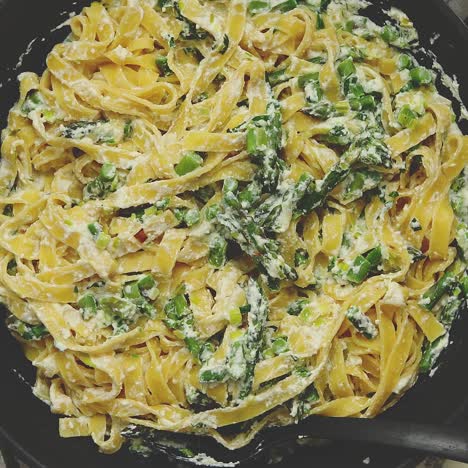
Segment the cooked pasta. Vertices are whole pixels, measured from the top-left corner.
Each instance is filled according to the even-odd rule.
[[[104,453],[119,450],[130,427],[210,435],[232,450],[247,444],[262,427],[289,424],[312,415],[372,418],[396,402],[422,372],[430,372],[449,340],[450,327],[466,295],[465,257],[467,250],[465,165],[468,157],[468,138],[460,133],[450,102],[437,92],[432,71],[420,65],[409,51],[418,37],[407,16],[393,9],[383,27],[359,14],[363,1],[287,0],[111,0],[93,4],[69,20],[70,36],[50,52],[44,74],[20,74],[20,99],[11,112],[3,137],[0,176],[1,231],[0,295],[10,313],[6,321],[38,373],[34,393],[61,416],[59,427],[62,437],[90,436]]]

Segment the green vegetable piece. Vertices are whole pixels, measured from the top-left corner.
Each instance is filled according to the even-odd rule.
[[[310,302],[309,300],[305,298],[301,298],[293,302],[288,306],[287,313],[290,315],[298,316]]]
[[[306,265],[309,261],[309,254],[306,249],[300,248],[295,251],[294,259],[294,263],[296,267],[303,266],[301,265]]]
[[[352,57],[348,57],[348,58],[342,61],[338,66],[338,72],[342,78],[346,78],[356,73],[356,70]]]
[[[133,121],[131,120],[126,120],[125,124],[124,125],[124,140],[128,140],[131,138],[132,138],[134,132]]]
[[[268,136],[265,128],[261,127],[250,127],[247,132],[247,152],[252,155],[261,155],[263,148],[268,146]]]
[[[225,381],[227,377],[227,370],[224,366],[220,366],[216,368],[206,369],[204,370],[202,369],[199,375],[199,379],[201,383],[219,383]]]
[[[278,10],[282,12],[286,12],[291,10],[297,7],[298,5],[296,0],[285,0],[281,2],[276,4],[273,8],[273,10]]]
[[[451,293],[455,287],[457,283],[457,281],[452,272],[445,272],[439,280],[430,288],[423,294],[420,304],[422,306],[428,310],[432,310],[438,302],[442,297],[443,295]]]
[[[287,68],[281,68],[283,69],[276,70],[272,72],[268,72],[266,75],[266,78],[269,84],[273,87],[286,81],[290,78],[289,77],[286,73]]]
[[[81,310],[84,319],[87,320],[93,316],[97,313],[97,302],[95,297],[91,294],[86,294],[79,299],[77,304]]]
[[[187,211],[185,215],[185,221],[188,227],[190,227],[196,224],[200,221],[200,213],[198,209],[196,208],[192,208]]]
[[[124,285],[123,292],[124,297],[125,297],[129,299],[140,299],[141,297],[140,289],[137,281],[129,283],[128,283]]]
[[[7,265],[7,274],[11,276],[16,276],[18,271],[17,268],[17,263],[15,259],[13,259],[9,261]]]
[[[220,208],[218,204],[214,204],[209,206],[206,208],[205,216],[208,221],[212,221],[212,220],[216,219],[217,216],[220,210]]]
[[[267,0],[251,0],[248,5],[248,10],[250,14],[254,15],[260,12],[266,11],[270,9],[270,2]]]
[[[47,328],[42,324],[32,325],[18,319],[14,318],[11,322],[8,323],[8,328],[13,331],[17,333],[22,339],[29,341],[36,341],[40,340],[49,335]]]
[[[230,324],[234,326],[238,326],[242,324],[242,316],[241,312],[239,308],[234,308],[229,311],[229,320]]]
[[[227,243],[225,239],[217,233],[216,233],[211,236],[209,246],[210,247],[209,254],[209,263],[216,268],[220,268],[224,266],[226,259]]]
[[[301,89],[305,88],[307,84],[312,83],[314,84],[319,82],[319,73],[317,72],[313,72],[315,73],[310,73],[302,75],[298,77],[298,85]]]
[[[413,64],[413,60],[409,55],[405,54],[401,54],[399,57],[398,62],[398,67],[400,70],[409,69],[411,68]]]
[[[355,306],[351,306],[346,312],[346,316],[350,322],[362,335],[368,339],[375,339],[378,334],[378,330],[370,319],[370,318],[360,311],[359,307]]]
[[[21,111],[24,115],[28,115],[32,111],[39,109],[44,105],[43,99],[41,94],[38,90],[32,89],[28,91],[28,92],[22,105]]]
[[[417,114],[411,109],[409,105],[404,105],[400,110],[397,118],[398,122],[402,127],[406,128],[410,127],[417,117]]]
[[[252,307],[248,315],[248,326],[243,343],[243,352],[246,363],[245,372],[241,384],[241,388],[239,396],[241,400],[247,397],[251,392],[253,384],[254,372],[255,367],[260,355],[261,344],[268,316],[269,308],[268,300],[265,297],[262,289],[254,279],[249,278],[246,288],[246,294],[247,302]]]
[[[149,275],[149,274],[139,279],[137,283],[140,290],[148,290],[153,288],[156,287],[156,283],[153,277],[153,276]]]
[[[103,232],[100,232],[97,237],[96,240],[96,245],[98,248],[98,249],[102,250],[106,249],[109,244],[111,240],[111,236]]]
[[[106,182],[112,181],[116,176],[116,174],[117,174],[115,165],[111,163],[104,163],[102,167],[101,168],[99,175],[100,179],[101,179]]]
[[[226,194],[230,192],[236,192],[238,188],[238,181],[232,177],[228,177],[224,180],[223,189],[223,193]]]
[[[398,39],[399,35],[398,29],[390,25],[387,25],[383,27],[381,34],[382,39],[386,42],[390,44]]]
[[[317,30],[321,30],[325,28],[325,25],[321,14],[319,13],[317,13],[316,22],[316,28]]]
[[[173,73],[168,64],[168,60],[166,56],[164,56],[158,55],[155,60],[156,61],[156,65],[161,75],[164,77],[168,76],[173,74]]]
[[[272,191],[277,187],[280,176],[285,168],[285,163],[279,156],[279,152],[282,146],[282,116],[280,110],[280,105],[278,101],[272,100],[267,104],[267,114],[258,116],[251,119],[247,126],[247,133],[246,137],[247,145],[247,151],[252,160],[260,166],[256,179],[267,191]]]
[[[416,86],[428,85],[432,83],[433,77],[431,71],[424,67],[416,67],[410,70],[410,76],[412,83]]]
[[[320,140],[328,143],[334,145],[341,146],[345,146],[350,144],[352,140],[352,136],[348,129],[342,125],[337,125],[331,129],[328,133],[320,136]]]
[[[372,271],[380,264],[382,257],[381,249],[380,246],[371,250],[366,256],[360,255],[356,257],[351,267],[348,271],[347,276],[348,281],[359,284],[363,282]]]
[[[188,210],[187,208],[183,207],[175,207],[173,210],[174,215],[179,222],[185,222],[185,217]]]
[[[96,222],[92,223],[91,223],[87,226],[90,233],[95,237],[97,237],[102,230],[102,228],[100,224]]]
[[[191,151],[186,152],[180,161],[175,167],[175,171],[177,175],[182,176],[187,174],[195,170],[203,165],[203,159],[198,153]]]
[[[287,337],[278,337],[280,338],[275,339],[272,344],[272,350],[275,355],[279,355],[288,351],[289,349],[288,340],[287,342]]]
[[[11,204],[6,204],[3,210],[3,215],[5,216],[12,217],[13,215],[13,205]]]

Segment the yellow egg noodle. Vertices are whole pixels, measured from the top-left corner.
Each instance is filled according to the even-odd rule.
[[[358,13],[364,1],[232,0],[112,0],[94,3],[69,20],[71,34],[49,54],[44,75],[20,74],[20,98],[4,130],[0,171],[1,247],[0,296],[10,312],[7,323],[38,372],[34,393],[62,417],[59,429],[62,437],[89,436],[108,454],[121,448],[128,427],[207,434],[232,449],[246,445],[263,426],[290,424],[311,415],[373,417],[397,401],[422,372],[429,372],[449,340],[450,327],[467,292],[464,256],[467,252],[465,167],[468,156],[468,139],[458,130],[450,102],[436,92],[433,73],[420,65],[408,50],[418,37],[408,17],[393,10],[383,27]],[[226,432],[223,428],[237,424],[238,430]]]

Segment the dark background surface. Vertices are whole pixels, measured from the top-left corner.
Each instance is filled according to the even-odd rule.
[[[148,461],[138,461],[124,450],[111,457],[98,454],[94,445],[89,439],[61,439],[58,435],[57,417],[51,414],[48,407],[32,396],[30,384],[34,382],[34,372],[23,356],[19,346],[0,324],[0,433],[9,438],[8,445],[32,466],[46,466],[50,468],[115,467],[128,467],[145,468],[158,465],[164,467],[170,465],[166,457],[155,457]],[[67,33],[67,29],[48,32],[68,18],[68,11],[79,11],[89,2],[82,0],[76,2],[61,0],[0,0],[0,127],[4,128],[7,111],[17,99],[17,74],[23,71],[41,71],[45,68],[44,59],[53,44],[62,40]],[[381,417],[420,422],[467,424],[468,380],[467,376],[468,348],[467,336],[468,318],[466,314],[457,324],[452,338],[454,342],[445,357],[445,362],[432,379],[422,379],[402,400],[398,405]],[[468,104],[468,34],[462,23],[452,16],[449,10],[445,9],[441,0],[403,0],[383,3],[399,6],[410,15],[421,35],[421,43],[427,45],[434,33],[442,35],[431,48],[449,74],[455,74],[460,78],[462,99]],[[421,456],[412,457],[404,451],[355,444],[335,443],[323,445],[319,448],[298,448],[293,455],[286,455],[285,462],[275,466],[357,467],[368,466],[378,468],[414,466]],[[32,46],[32,52],[24,57],[22,66],[16,69],[18,58],[34,37],[39,37]],[[254,465],[262,467],[266,463],[264,458]],[[289,448],[277,449],[282,454],[288,454]],[[367,466],[362,463],[368,456],[371,460]],[[201,449],[207,442],[201,440]],[[18,372],[23,376],[23,380],[18,377]],[[464,132],[468,131],[465,121]]]

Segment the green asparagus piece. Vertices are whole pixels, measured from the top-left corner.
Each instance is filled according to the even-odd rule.
[[[84,319],[87,320],[89,319],[97,313],[97,302],[95,297],[91,294],[86,294],[80,298],[77,303],[81,310]]]
[[[309,413],[312,408],[320,399],[320,397],[313,383],[297,397],[293,400],[293,404],[291,410],[291,415],[299,420],[305,419]]]
[[[435,284],[424,293],[420,302],[420,305],[424,307],[428,310],[432,310],[438,302],[442,297],[443,295],[451,293],[457,284],[457,280],[452,272],[446,271],[442,276]]]
[[[360,311],[359,307],[355,306],[351,306],[346,312],[346,316],[350,322],[362,335],[368,339],[372,339],[376,338],[378,334],[378,330],[370,319],[365,314]]]
[[[278,156],[282,146],[282,118],[278,101],[273,100],[267,105],[267,114],[254,117],[247,126],[247,151],[254,162],[260,165],[260,169],[258,172],[258,179],[267,191],[273,191],[279,183],[280,174],[285,170],[285,162]]]
[[[286,72],[287,68],[284,68],[269,72],[266,74],[266,78],[269,84],[273,87],[284,82],[289,80],[290,77],[288,76]]]
[[[265,234],[261,226],[250,215],[230,207],[226,207],[225,210],[218,215],[217,222],[223,227],[223,235],[227,238],[234,240],[245,253],[253,258],[256,263],[260,266],[269,277],[279,279],[283,279],[287,278],[293,280],[297,279],[297,274],[285,261],[279,252],[279,247],[276,241],[266,238]]]
[[[446,333],[431,343],[426,340],[424,346],[419,368],[421,373],[428,373],[433,367],[443,350],[447,347],[449,340],[449,331],[462,306],[462,300],[454,297],[445,305],[440,315],[439,319],[446,329]]]
[[[298,316],[302,311],[310,302],[309,300],[305,298],[301,298],[291,303],[288,307],[287,312],[288,314]]]
[[[325,200],[332,190],[348,176],[351,170],[350,164],[345,159],[341,159],[326,175],[319,189],[315,189],[306,193],[302,199],[297,204],[297,215],[304,215],[309,213],[323,204]]]
[[[363,170],[354,171],[350,173],[346,180],[347,181],[346,186],[344,193],[344,200],[348,201],[353,201],[362,197],[365,192],[370,190],[376,187],[380,183],[382,179],[382,175],[378,172],[361,169]]]
[[[347,275],[347,279],[351,282],[358,284],[364,281],[371,272],[380,264],[382,257],[381,249],[379,245],[365,255],[359,255],[354,261],[352,266],[348,271]]]
[[[32,111],[40,109],[44,106],[44,102],[43,98],[41,94],[38,90],[33,89],[29,90],[21,107],[21,111],[24,115],[28,115]]]
[[[243,377],[239,398],[243,399],[249,395],[252,389],[255,366],[259,358],[262,339],[268,316],[269,308],[268,302],[258,282],[250,278],[246,287],[246,295],[247,301],[251,308],[248,314],[248,327],[243,340],[243,346],[244,356],[246,363],[246,371]]]
[[[299,201],[303,198],[312,182],[312,177],[305,173],[296,184],[281,184],[278,193],[267,198],[257,209],[254,215],[254,219],[268,231],[279,233],[284,232],[288,229],[295,209]]]
[[[209,263],[216,268],[220,268],[225,265],[226,260],[227,241],[218,233],[214,233],[210,238],[209,245]]]
[[[294,260],[295,267],[299,267],[305,265],[309,262],[309,254],[306,249],[300,248],[295,251]]]
[[[42,324],[32,325],[20,320],[15,317],[8,324],[8,328],[16,333],[24,339],[28,341],[33,341],[40,340],[49,335],[47,328]]]
[[[183,334],[186,345],[189,350],[196,359],[200,359],[200,355],[203,349],[204,345],[203,341],[198,337],[198,333],[195,329],[193,314],[184,295],[182,294],[178,294],[168,301],[164,309],[166,316],[164,322],[171,330],[178,330]]]

